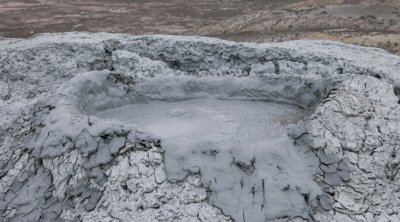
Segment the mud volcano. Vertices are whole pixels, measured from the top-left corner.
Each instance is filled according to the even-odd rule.
[[[210,38],[165,36],[133,36],[109,34],[66,33],[39,35],[26,40],[0,39],[0,65],[1,69],[0,90],[0,143],[0,217],[6,221],[274,221],[358,221],[395,220],[399,215],[400,186],[399,179],[399,107],[398,103],[400,58],[378,49],[358,47],[326,41],[300,41],[270,44],[249,44],[228,42]]]

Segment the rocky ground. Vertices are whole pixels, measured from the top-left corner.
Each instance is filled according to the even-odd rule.
[[[0,6],[0,36],[4,37],[25,38],[44,32],[58,32],[79,31],[102,32],[124,33],[132,35],[155,34],[194,35],[211,36],[234,41],[258,42],[277,42],[300,39],[317,39],[339,41],[351,44],[381,48],[392,53],[400,55],[400,2],[395,0],[289,0],[246,0],[196,1],[192,0],[186,1],[174,0],[130,1],[126,0],[108,1],[104,0],[78,1],[66,1],[32,0],[18,1],[2,0]]]
[[[281,5],[283,1],[276,0],[268,1],[268,4],[261,0],[252,0],[248,1],[240,0],[223,0],[219,1],[207,0],[203,1],[187,0],[152,0],[148,1],[140,0],[136,1],[124,0],[109,1],[105,0],[75,1],[54,1],[46,0],[42,1],[30,0],[16,1],[2,0],[0,6],[0,36],[4,37],[23,38],[29,37],[35,34],[45,32],[58,32],[79,31],[102,32],[125,33],[133,35],[154,34],[177,34],[192,30],[215,23],[219,21],[249,12],[255,10],[263,9],[272,5]],[[284,3],[290,3],[299,2],[299,0],[285,0]]]
[[[373,47],[378,47],[395,54],[400,55],[400,3],[397,1],[349,1],[343,0],[331,1],[311,0],[298,3],[285,5],[277,8],[260,10],[248,13],[224,20],[215,24],[207,26],[188,32],[189,35],[199,35],[212,36],[235,41],[258,42],[277,42],[300,39],[325,40],[340,41],[345,43]]]

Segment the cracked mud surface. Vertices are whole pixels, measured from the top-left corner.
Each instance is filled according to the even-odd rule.
[[[0,218],[4,221],[230,221],[250,221],[261,216],[268,221],[395,221],[399,218],[400,202],[399,126],[400,57],[378,49],[361,47],[326,41],[301,41],[260,44],[241,44],[210,38],[165,36],[133,36],[114,34],[65,33],[61,34],[42,34],[26,40],[14,39],[0,39],[0,68],[0,115]],[[294,106],[311,111],[306,118],[287,128],[282,135],[290,147],[289,152],[278,144],[272,149],[282,157],[297,152],[309,172],[310,181],[317,186],[301,185],[289,181],[297,178],[288,177],[289,166],[272,161],[279,159],[253,149],[251,153],[238,148],[232,155],[247,157],[246,161],[235,161],[234,167],[245,176],[237,183],[250,198],[251,203],[245,205],[253,214],[231,212],[224,207],[218,208],[218,202],[213,193],[214,184],[203,182],[207,175],[197,168],[191,168],[182,180],[168,180],[166,168],[169,159],[165,139],[155,135],[139,125],[95,116],[99,113],[124,106],[154,102],[160,103],[204,99],[209,98],[228,100],[253,100]],[[288,213],[286,204],[274,204],[268,197],[274,193],[267,189],[270,177],[257,174],[262,158],[273,164],[264,170],[273,173],[282,172],[282,180],[273,186],[278,190],[274,194],[298,195],[292,211]],[[254,213],[264,201],[266,215]],[[172,115],[185,115],[185,109],[170,110]],[[209,156],[224,157],[214,149]],[[257,183],[249,184],[256,175],[265,180],[257,179]]]

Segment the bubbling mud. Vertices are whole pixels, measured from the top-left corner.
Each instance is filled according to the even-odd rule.
[[[237,221],[261,221],[269,218],[272,219],[283,215],[300,214],[306,212],[307,201],[322,193],[319,187],[312,179],[313,172],[286,133],[286,129],[311,113],[295,106],[269,102],[234,100],[194,99],[180,102],[154,102],[143,104],[137,104],[110,110],[97,114],[99,117],[119,120],[140,125],[152,133],[161,138],[161,145],[165,150],[165,161],[168,180],[183,180],[188,174],[201,173],[203,185],[209,188],[210,194],[209,202],[221,208],[225,214],[232,216]]]
[[[224,143],[228,141],[238,144],[266,140],[273,140],[279,137],[287,124],[294,123],[300,120],[310,112],[293,106],[267,102],[251,101],[200,99],[168,103],[160,103],[138,104],[107,111],[97,115],[104,118],[113,118],[121,120],[125,122],[137,124],[142,126],[157,136],[167,141],[186,142],[194,143],[202,141],[212,141],[217,144]]]

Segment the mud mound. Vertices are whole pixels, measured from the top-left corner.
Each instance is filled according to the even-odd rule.
[[[0,144],[0,217],[5,221],[282,221],[355,221],[394,220],[398,219],[400,191],[399,178],[399,107],[398,103],[400,58],[379,49],[359,47],[327,41],[301,41],[266,44],[241,44],[210,38],[167,36],[133,36],[111,34],[66,33],[38,35],[27,40],[1,39],[0,66]]]

